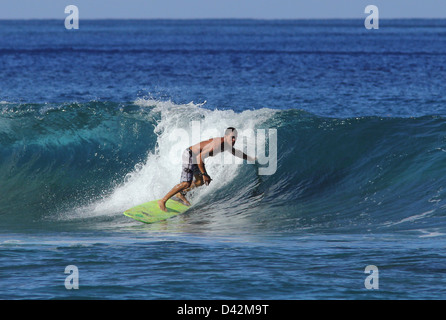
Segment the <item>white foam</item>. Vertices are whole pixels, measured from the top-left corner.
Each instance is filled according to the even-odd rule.
[[[430,216],[431,214],[435,212],[435,210],[430,210],[420,214],[414,215],[403,219],[397,222],[391,223],[389,224],[392,225],[396,225],[408,222],[413,222],[420,219],[427,217],[425,216]]]
[[[425,238],[436,237],[445,236],[446,234],[436,231],[431,231],[425,230],[419,229],[421,230],[416,230],[422,233],[424,234],[419,236],[421,238]]]

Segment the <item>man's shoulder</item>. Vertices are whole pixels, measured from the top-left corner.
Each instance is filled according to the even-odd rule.
[[[217,138],[212,138],[208,140],[209,144],[213,147],[219,146],[220,144],[224,142],[224,138],[220,137],[215,137]]]

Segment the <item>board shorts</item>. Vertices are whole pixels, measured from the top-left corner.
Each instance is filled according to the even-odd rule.
[[[192,182],[194,175],[199,174],[200,174],[200,171],[197,164],[193,162],[193,156],[192,151],[189,147],[183,152],[182,157],[182,169],[180,183],[183,182]]]

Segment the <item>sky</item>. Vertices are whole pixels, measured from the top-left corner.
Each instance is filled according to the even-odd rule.
[[[327,19],[358,18],[363,19],[368,15],[363,12],[367,5],[378,6],[380,18],[446,18],[446,0],[440,0],[0,0],[0,19],[66,19],[65,7],[69,5],[76,5],[79,10],[79,18],[90,19],[190,19],[223,18],[279,19]]]

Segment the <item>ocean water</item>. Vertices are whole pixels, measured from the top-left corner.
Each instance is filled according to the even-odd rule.
[[[446,299],[446,20],[381,20],[379,30],[365,30],[362,20],[307,20],[293,21],[233,20],[139,20],[80,21],[80,30],[66,30],[62,21],[52,20],[0,21],[0,299],[246,299],[286,300],[309,299]],[[123,215],[123,211],[137,204],[162,197],[179,179],[181,171],[178,151],[213,133],[222,134],[229,125],[244,133],[253,132],[259,140],[239,139],[235,147],[249,149],[254,142],[257,153],[263,144],[269,156],[277,152],[276,167],[268,174],[259,174],[265,163],[226,164],[208,158],[207,168],[214,181],[208,186],[196,189],[189,195],[193,206],[184,214],[156,224],[142,224]],[[76,267],[78,288],[74,288],[76,272],[65,271],[68,266]],[[199,136],[192,134],[194,124],[200,126]],[[269,128],[278,133],[274,144]],[[367,266],[375,266],[372,273],[365,272]]]

